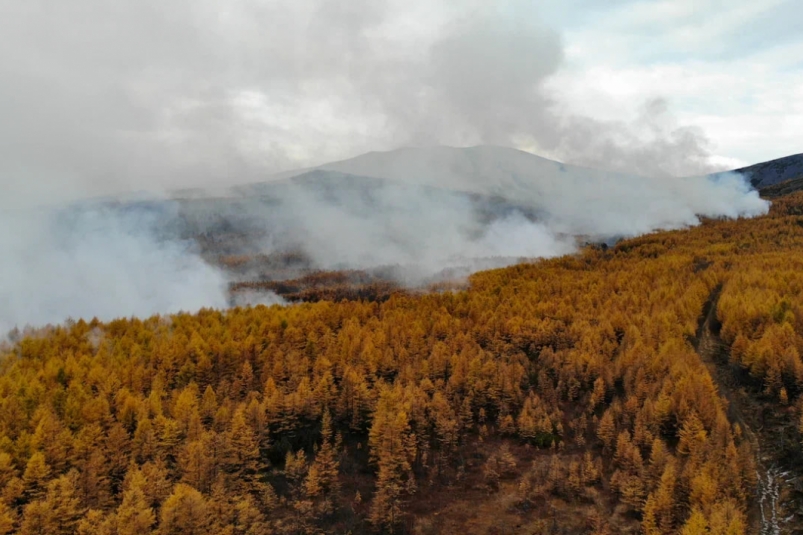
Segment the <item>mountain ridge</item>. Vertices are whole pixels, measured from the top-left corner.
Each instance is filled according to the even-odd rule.
[[[522,177],[537,178],[543,182],[573,174],[582,174],[584,178],[599,181],[636,175],[567,164],[515,148],[491,145],[477,145],[468,147],[437,146],[431,147],[404,147],[387,151],[373,151],[350,158],[311,167],[285,171],[271,176],[267,180],[236,187],[237,191],[247,191],[249,187],[286,180],[314,171],[328,171],[357,176],[377,178],[416,185],[421,185],[479,194],[509,196],[512,192],[519,193],[523,186]]]
[[[285,171],[272,175],[263,181],[235,186],[230,190],[242,194],[252,193],[262,186],[296,178],[314,172],[328,172],[450,190],[519,199],[522,194],[530,194],[533,187],[548,188],[550,184],[564,186],[566,181],[578,179],[568,187],[581,187],[592,183],[602,188],[617,181],[638,178],[634,174],[576,165],[551,159],[516,148],[491,145],[477,145],[468,147],[437,146],[429,147],[403,147],[386,151],[374,151],[317,166]],[[751,187],[759,190],[791,180],[803,177],[803,154],[796,154],[735,169],[701,175],[716,180],[733,173],[741,175]],[[676,177],[680,180],[700,177]]]
[[[740,174],[746,177],[752,186],[758,189],[776,185],[787,181],[803,177],[803,153],[786,156],[759,163],[733,170],[732,172]]]

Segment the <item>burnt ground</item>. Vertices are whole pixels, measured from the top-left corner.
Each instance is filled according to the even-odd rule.
[[[692,343],[728,404],[728,416],[731,422],[739,425],[743,434],[750,442],[756,455],[757,485],[755,498],[748,511],[751,532],[763,535],[803,534],[803,460],[794,412],[791,408],[779,407],[777,401],[765,398],[760,384],[756,383],[742,367],[729,361],[729,351],[719,335],[721,326],[716,316],[716,311],[721,289],[719,285],[711,294],[702,312],[696,338]]]

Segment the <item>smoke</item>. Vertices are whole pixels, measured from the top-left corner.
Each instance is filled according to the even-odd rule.
[[[460,149],[445,147],[406,149],[365,155],[349,160],[328,164],[294,178],[264,183],[239,190],[246,196],[265,199],[246,211],[254,226],[270,230],[269,238],[256,247],[263,251],[301,249],[322,268],[364,268],[385,265],[415,266],[420,279],[449,266],[465,265],[473,259],[496,257],[499,266],[524,258],[557,256],[576,250],[578,236],[601,241],[638,235],[660,229],[676,229],[698,224],[700,216],[750,217],[767,213],[768,206],[739,174],[727,173],[701,177],[673,178],[650,177],[560,164],[519,150],[490,146]]]
[[[196,253],[193,244],[159,235],[166,230],[163,225],[176,221],[176,205],[170,202],[152,201],[118,206],[100,203],[88,203],[66,207],[0,211],[0,224],[4,230],[0,234],[0,273],[0,334],[18,326],[60,323],[69,317],[110,319],[123,316],[149,316],[154,314],[197,310],[203,307],[222,307],[226,305],[225,280],[219,271],[204,263]]]
[[[373,150],[386,150],[413,144],[465,146],[487,144],[523,147],[567,162],[659,176],[698,174],[710,171],[708,142],[701,131],[677,125],[661,99],[646,102],[641,117],[631,122],[606,122],[580,117],[560,105],[559,90],[546,83],[565,63],[561,34],[541,23],[529,2],[507,2],[397,0],[334,2],[319,0],[234,0],[223,5],[209,0],[179,0],[167,6],[155,0],[124,0],[110,5],[99,0],[70,0],[53,5],[36,2],[0,2],[0,170],[10,196],[35,190],[56,200],[91,190],[93,194],[254,182],[279,169],[303,167]]]
[[[238,292],[232,296],[232,306],[260,306],[287,305],[287,301],[274,292],[269,291],[263,292],[264,291],[247,290],[249,291]]]
[[[361,269],[391,277],[405,285],[418,285],[437,278],[444,270],[451,275],[512,264],[526,258],[543,258],[574,252],[581,241],[607,241],[662,229],[674,229],[699,224],[699,216],[726,217],[754,216],[766,213],[768,205],[739,175],[725,173],[712,176],[665,179],[565,165],[514,149],[490,146],[468,148],[429,147],[370,153],[350,160],[332,163],[285,178],[283,173],[276,180],[237,188],[236,197],[185,201],[184,214],[194,235],[213,235],[226,229],[234,238],[211,248],[222,254],[275,254],[302,252],[315,269]],[[274,279],[271,268],[235,273],[240,280]]]
[[[562,107],[558,90],[547,83],[564,66],[564,44],[560,33],[542,23],[528,2],[357,0],[342,3],[319,0],[232,0],[224,5],[210,0],[157,0],[18,2],[0,0],[0,210],[0,325],[59,322],[67,316],[104,318],[225,305],[225,275],[201,261],[197,248],[179,227],[195,216],[198,229],[216,220],[260,237],[246,252],[267,252],[299,246],[321,267],[404,265],[416,280],[446,266],[476,264],[476,258],[550,256],[574,250],[574,235],[617,236],[694,224],[698,215],[754,215],[767,207],[735,178],[675,179],[713,171],[709,142],[700,130],[678,124],[663,99],[648,99],[635,121],[608,122],[582,117]],[[477,151],[445,156],[443,150],[378,154],[324,171],[383,179],[382,185],[329,191],[295,182],[238,203],[246,212],[224,213],[227,200],[161,201],[151,204],[68,204],[76,199],[143,190],[162,193],[185,187],[217,188],[262,181],[281,169],[313,166],[350,155],[411,145],[475,145],[480,143],[526,148],[563,161],[607,170],[547,166],[513,152]]]
[[[481,258],[499,257],[494,265],[509,264],[522,257],[547,257],[571,252],[574,248],[573,238],[568,236],[557,237],[545,224],[523,214],[531,206],[514,204],[504,198],[409,182],[422,165],[420,160],[448,148],[404,151],[405,158],[394,160],[397,170],[406,180],[388,180],[378,172],[364,176],[319,170],[288,181],[255,187],[263,197],[248,209],[250,225],[266,229],[268,236],[254,247],[261,252],[302,250],[315,266],[325,269],[361,269],[392,265],[402,269],[398,276],[406,284],[415,284],[445,268],[470,264]],[[445,178],[447,169],[432,169],[439,178]],[[387,159],[380,158],[377,163],[384,169]]]

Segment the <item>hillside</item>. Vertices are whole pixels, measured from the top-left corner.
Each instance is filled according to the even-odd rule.
[[[494,197],[533,209],[567,232],[577,234],[631,235],[658,228],[688,224],[695,214],[714,216],[709,199],[731,193],[720,187],[722,177],[652,178],[569,165],[544,158],[516,149],[493,146],[480,146],[460,148],[440,147],[406,148],[383,152],[373,152],[347,160],[325,164],[315,169],[318,176],[338,180],[345,176],[364,177],[410,186],[420,186]],[[279,173],[271,181],[235,189],[238,194],[255,194],[310,174],[309,169]],[[753,200],[745,198],[735,199],[734,210],[754,211]],[[650,207],[655,219],[644,217],[644,206]]]
[[[749,180],[752,185],[758,189],[762,189],[779,184],[783,182],[803,177],[803,154],[797,154],[765,162],[734,170],[734,172],[742,175]]]
[[[210,199],[188,198],[179,200],[187,229],[185,236],[200,236],[206,258],[301,254],[312,269],[372,269],[385,266],[399,266],[411,274],[410,278],[426,279],[444,268],[464,268],[478,258],[548,257],[568,252],[580,241],[607,242],[659,229],[680,228],[698,223],[698,216],[717,217],[753,216],[764,212],[767,206],[738,176],[655,179],[566,165],[511,148],[479,146],[464,148],[441,147],[409,148],[368,154],[314,168],[283,173],[266,182],[233,188],[230,196]],[[274,279],[263,272],[263,280]],[[292,277],[308,274],[296,272]]]
[[[624,240],[611,249],[587,248],[579,254],[474,274],[466,291],[392,296],[382,304],[366,301],[247,308],[110,322],[82,321],[33,333],[5,350],[0,369],[0,531],[27,533],[430,533],[675,533],[758,533],[760,529],[795,533],[799,466],[803,338],[801,193],[777,201],[770,215],[754,219],[711,220],[698,227]],[[708,350],[714,336],[722,352]]]
[[[803,175],[799,178],[793,179],[778,183],[771,186],[763,187],[760,191],[762,197],[770,199],[776,198],[791,194],[797,191],[803,190]]]

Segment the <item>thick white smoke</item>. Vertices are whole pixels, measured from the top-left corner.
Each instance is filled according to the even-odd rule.
[[[264,226],[271,238],[260,245],[263,251],[299,247],[321,268],[374,268],[380,266],[400,266],[407,279],[402,281],[413,284],[447,267],[472,264],[478,260],[498,257],[494,265],[508,264],[524,257],[548,257],[572,252],[575,240],[568,236],[558,237],[544,222],[526,218],[521,212],[531,205],[515,206],[501,197],[465,193],[466,188],[444,188],[438,184],[450,185],[446,169],[441,169],[442,177],[430,185],[417,184],[416,161],[408,160],[409,171],[399,170],[402,180],[380,180],[325,171],[310,177],[313,181],[288,182],[276,191],[268,191],[280,204],[266,209],[270,216],[255,224]]]
[[[228,306],[224,272],[205,263],[191,237],[221,238],[227,251],[246,254],[303,251],[320,269],[395,267],[394,275],[404,284],[420,284],[447,268],[462,273],[511,264],[523,258],[548,257],[570,253],[577,248],[578,238],[603,240],[698,224],[698,216],[724,217],[756,216],[767,212],[768,204],[737,174],[682,178],[652,178],[565,165],[509,148],[483,146],[464,149],[437,147],[373,153],[275,181],[237,188],[227,196],[181,200],[153,199],[118,203],[94,201],[58,207],[1,211],[0,260],[0,328],[62,321],[69,316],[109,318]],[[283,300],[274,294],[241,293],[234,296],[233,304],[281,304]]]
[[[246,245],[249,252],[267,253],[301,251],[320,269],[368,269],[387,265],[403,284],[418,284],[451,267],[462,273],[514,263],[523,258],[548,257],[574,252],[579,242],[590,240],[608,241],[661,229],[674,229],[699,224],[699,216],[720,217],[756,216],[767,212],[768,204],[737,174],[681,178],[641,176],[565,165],[514,149],[489,146],[465,148],[431,147],[372,153],[308,170],[282,173],[272,181],[236,188],[239,199],[211,199],[193,215],[199,232],[206,233],[217,228],[239,228],[254,238]],[[205,213],[231,214],[224,218],[203,219]],[[261,273],[251,272],[244,279],[258,279]]]
[[[132,204],[124,209],[95,204],[67,205],[66,201],[110,193],[259,182],[280,169],[313,165],[348,155],[415,144],[464,146],[487,143],[531,148],[562,160],[613,172],[560,166],[520,152],[490,147],[461,151],[442,149],[373,154],[323,169],[398,182],[374,187],[367,202],[359,188],[322,196],[318,190],[291,184],[281,192],[279,205],[262,202],[253,191],[247,193],[249,212],[234,219],[269,236],[253,253],[296,243],[321,267],[402,265],[419,278],[447,266],[468,264],[470,269],[512,261],[521,256],[550,256],[572,251],[576,234],[610,237],[694,224],[697,214],[738,216],[762,213],[767,207],[734,176],[712,180],[671,178],[714,171],[704,133],[676,123],[661,100],[649,101],[635,123],[599,122],[560,108],[548,81],[564,64],[562,35],[541,23],[528,2],[396,0],[276,0],[189,1],[123,0],[112,4],[98,0],[70,0],[60,3],[0,1],[0,187],[0,327],[63,321],[68,316],[106,318],[226,305],[225,276],[202,261],[193,244],[169,227],[182,219],[176,203]],[[21,210],[23,200],[57,209]],[[502,201],[480,200],[443,191],[454,190]],[[209,201],[200,212],[224,205]]]
[[[171,203],[160,203],[157,213],[143,205],[131,205],[124,211],[94,203],[81,206],[0,211],[0,302],[0,334],[16,327],[60,323],[69,317],[110,319],[128,316],[146,317],[153,314],[197,310],[203,307],[222,307],[226,305],[225,280],[219,271],[204,263],[194,250],[194,244],[173,239],[167,240],[159,236],[159,223],[170,220]]]

